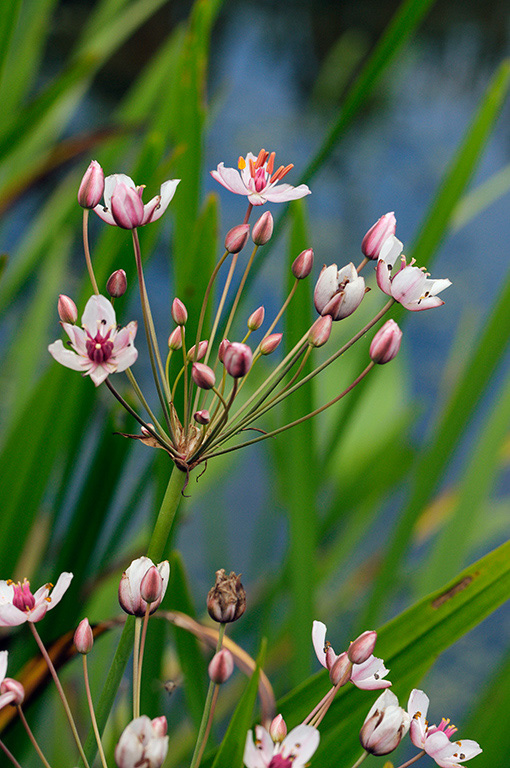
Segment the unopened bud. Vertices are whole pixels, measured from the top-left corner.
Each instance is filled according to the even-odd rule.
[[[303,250],[294,261],[291,268],[294,276],[298,279],[304,279],[309,275],[312,269],[313,265],[314,254],[312,249]]]
[[[312,346],[317,348],[323,346],[328,340],[330,336],[332,327],[332,318],[330,315],[326,315],[318,318],[311,327],[308,336],[308,343]]]
[[[395,235],[396,227],[396,220],[393,212],[389,212],[381,217],[368,231],[362,240],[361,251],[366,258],[377,260],[382,246],[386,239],[392,235]]]
[[[364,749],[374,755],[385,755],[395,750],[402,738],[409,731],[410,721],[410,715],[399,706],[397,697],[387,689],[376,701],[369,712],[360,732],[360,740]]]
[[[269,730],[270,735],[274,743],[278,743],[282,741],[286,737],[287,733],[287,727],[285,722],[281,714],[278,714],[272,721]]]
[[[273,217],[270,211],[266,211],[253,226],[252,231],[252,239],[254,243],[259,246],[265,245],[272,237],[274,222]]]
[[[192,367],[192,378],[197,387],[207,390],[212,389],[215,384],[215,372],[208,366],[201,363],[194,363]]]
[[[252,364],[252,353],[250,348],[245,344],[237,342],[231,342],[228,346],[224,353],[224,357],[223,362],[228,373],[234,378],[241,378],[247,374]]]
[[[180,326],[184,325],[187,321],[188,317],[188,313],[186,307],[180,299],[176,298],[172,302],[171,314],[173,319],[176,324]]]
[[[227,233],[225,240],[225,247],[228,252],[233,254],[238,253],[243,249],[247,241],[249,233],[249,224],[242,224],[234,227]]]
[[[123,296],[127,289],[127,281],[126,272],[122,269],[118,269],[112,273],[107,282],[106,287],[108,294],[113,298],[117,298]]]
[[[230,345],[230,341],[227,339],[223,339],[219,346],[218,353],[218,358],[221,363],[225,362],[224,361],[224,358],[225,352],[229,345]]]
[[[168,345],[169,349],[174,351],[180,349],[182,346],[182,332],[180,326],[173,330],[169,336]]]
[[[0,695],[5,697],[2,706],[3,706],[9,703],[15,706],[21,705],[25,697],[25,689],[21,682],[11,678],[5,678],[0,685]]]
[[[227,623],[235,621],[240,618],[245,611],[246,607],[246,594],[240,580],[240,576],[232,572],[227,576],[224,569],[216,570],[216,581],[214,586],[209,592],[207,598],[207,608],[210,616],[216,621],[220,623]]]
[[[195,421],[201,425],[205,425],[209,424],[210,420],[210,414],[207,408],[199,411],[195,412],[194,417]]]
[[[208,340],[203,340],[199,342],[198,348],[198,352],[196,357],[196,361],[201,360],[205,355],[207,351],[208,345]],[[187,354],[188,361],[195,360],[195,355],[196,345],[193,345],[189,350]]]
[[[76,322],[78,315],[78,311],[76,305],[72,299],[66,295],[60,294],[58,300],[58,314],[61,322],[73,324]]]
[[[263,306],[261,306],[252,313],[248,319],[247,324],[249,330],[254,331],[258,330],[261,326],[264,320],[265,310]]]
[[[104,174],[100,165],[97,161],[93,160],[90,164],[83,177],[78,192],[78,201],[81,206],[86,209],[91,209],[100,203],[104,190]]]
[[[88,654],[92,649],[94,640],[93,633],[87,618],[84,618],[79,624],[74,635],[74,644],[77,650],[81,654]]]
[[[152,728],[154,736],[159,737],[163,737],[167,735],[168,727],[167,720],[165,716],[159,716],[159,717],[152,719]]]
[[[126,229],[134,229],[142,225],[144,217],[144,206],[138,190],[121,182],[116,184],[110,199],[110,205],[111,213],[117,226]]]
[[[377,638],[377,631],[365,631],[360,636],[350,643],[347,654],[353,664],[363,664],[372,655]]]
[[[259,349],[262,355],[268,355],[275,351],[279,345],[282,339],[283,333],[276,333],[266,336],[260,343]]]
[[[393,319],[387,321],[375,335],[370,346],[370,356],[374,363],[384,364],[389,362],[395,358],[400,348],[402,336],[402,332],[398,325]]]
[[[118,596],[121,607],[126,613],[140,617],[144,617],[149,603],[142,597],[141,590],[141,585],[144,577],[149,570],[154,567],[154,563],[148,557],[140,557],[133,561],[123,574],[119,584],[119,589]],[[170,569],[168,561],[163,561],[156,566],[162,578],[162,587],[158,598],[150,603],[150,614],[154,613],[163,599],[168,583]]]
[[[148,603],[153,603],[160,598],[163,588],[163,579],[156,566],[152,565],[147,571],[141,580],[140,591],[141,598]]]
[[[330,679],[333,685],[341,687],[347,683],[350,679],[353,665],[349,659],[347,653],[344,652],[338,656],[332,665],[329,671]]]
[[[227,649],[223,649],[216,653],[209,664],[208,669],[209,676],[212,681],[218,685],[226,682],[232,674],[234,669],[234,660],[231,652]]]

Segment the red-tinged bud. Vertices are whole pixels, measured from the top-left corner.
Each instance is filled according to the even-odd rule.
[[[86,209],[91,209],[100,203],[102,197],[104,192],[104,174],[100,165],[97,161],[93,160],[90,164],[82,179],[78,193],[78,201],[81,206]]]
[[[227,576],[224,569],[216,570],[216,581],[214,586],[209,592],[207,598],[207,608],[210,616],[216,621],[220,623],[227,623],[235,621],[241,617],[245,611],[246,607],[246,594],[240,580],[240,576],[232,572]]]
[[[212,389],[215,384],[215,372],[208,366],[201,363],[194,363],[192,367],[192,377],[194,382],[199,388],[207,390]]]
[[[223,362],[228,373],[234,378],[241,378],[247,374],[252,364],[252,353],[250,348],[245,344],[237,342],[231,342],[228,346],[224,353],[224,357]]]
[[[386,239],[390,236],[395,234],[396,228],[396,220],[393,212],[389,212],[381,217],[368,231],[362,240],[361,249],[364,256],[370,259],[377,260],[382,246]]]
[[[173,319],[176,324],[180,326],[184,325],[187,321],[188,317],[188,313],[186,307],[180,299],[174,298],[172,305],[171,314]]]
[[[126,272],[122,269],[118,269],[112,273],[107,282],[106,287],[108,294],[113,298],[118,298],[124,295],[127,289],[127,279]]]
[[[269,732],[273,742],[278,743],[282,741],[286,737],[287,733],[287,727],[285,722],[281,714],[278,714],[273,720],[270,725]]]
[[[227,339],[223,339],[219,346],[218,353],[218,358],[221,363],[225,362],[224,361],[224,357],[226,350],[230,344],[230,341]]]
[[[400,348],[402,336],[402,331],[394,320],[391,319],[387,321],[375,335],[370,346],[370,357],[375,363],[382,364],[388,363],[395,358]]]
[[[147,571],[141,580],[140,591],[141,598],[148,603],[153,603],[160,599],[163,588],[163,579],[156,566],[151,566]]]
[[[247,241],[249,233],[249,224],[242,224],[234,227],[227,233],[225,241],[225,247],[228,252],[233,254],[238,253],[243,249]]]
[[[216,653],[209,664],[208,669],[209,676],[212,681],[213,682],[219,685],[224,683],[229,679],[233,672],[234,668],[234,660],[231,652],[227,649],[223,649]]]
[[[152,719],[152,728],[154,736],[158,737],[162,737],[166,736],[168,729],[167,721],[165,716],[162,716]]]
[[[312,249],[303,250],[294,261],[291,268],[294,276],[298,279],[305,279],[310,273],[313,266],[314,254]]]
[[[341,687],[349,681],[351,674],[353,665],[349,659],[347,653],[344,652],[337,657],[330,669],[329,672],[330,679],[333,685]]]
[[[198,361],[202,359],[205,355],[207,351],[208,345],[208,340],[202,340],[198,346],[198,353],[196,359]],[[187,359],[190,361],[195,360],[195,353],[196,345],[193,345],[190,349],[187,354]]]
[[[25,689],[21,682],[11,678],[5,678],[0,685],[0,695],[5,697],[3,706],[9,703],[15,706],[20,706],[25,698]]]
[[[123,183],[118,183],[113,191],[110,202],[111,212],[116,224],[120,227],[126,229],[133,229],[141,226],[144,216],[144,206],[140,194],[138,190]]]
[[[144,577],[151,567],[154,567],[154,563],[148,557],[141,557],[133,561],[123,574],[119,584],[119,589],[118,596],[121,607],[126,613],[140,617],[144,617],[149,603],[143,599],[141,592],[141,585]],[[168,583],[170,569],[168,561],[163,561],[156,566],[162,578],[162,586],[160,595],[157,599],[150,603],[150,614],[154,613],[163,599]]]
[[[174,351],[180,349],[182,346],[182,336],[181,327],[177,327],[170,333],[168,341],[168,348]]]
[[[249,330],[254,331],[258,330],[261,326],[264,320],[265,310],[263,306],[261,306],[252,313],[248,319],[247,324]]]
[[[201,425],[205,425],[209,424],[210,420],[210,414],[207,408],[199,411],[195,412],[194,417],[195,421]]]
[[[77,307],[73,300],[69,297],[61,294],[58,299],[58,314],[61,322],[73,324],[76,322],[78,315]]]
[[[402,738],[409,731],[410,721],[410,715],[399,706],[397,697],[390,690],[385,690],[383,694],[377,699],[368,714],[360,731],[360,740],[363,747],[367,752],[376,755],[385,755],[396,749]]]
[[[270,211],[266,211],[253,226],[252,231],[252,239],[254,243],[259,246],[265,245],[272,237],[274,222],[273,217]]]
[[[79,624],[74,635],[74,644],[77,650],[81,654],[88,654],[92,649],[94,640],[92,631],[88,619],[84,618]]]
[[[277,333],[266,336],[260,343],[260,351],[262,355],[268,355],[274,352],[279,345],[281,341],[283,334],[281,333]]]
[[[350,643],[347,654],[353,664],[362,664],[372,655],[377,638],[377,631],[365,631],[360,636]]]
[[[312,346],[317,348],[323,346],[329,339],[331,332],[333,319],[330,315],[325,315],[325,316],[318,318],[314,323],[310,329],[308,337],[308,343]]]

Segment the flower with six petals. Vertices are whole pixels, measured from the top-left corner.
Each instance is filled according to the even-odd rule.
[[[73,577],[73,573],[63,572],[59,577],[54,587],[51,583],[45,584],[32,594],[29,581],[25,580],[16,584],[10,580],[0,580],[0,626],[17,626],[27,621],[36,622],[42,619],[46,613],[58,604],[67,590]]]
[[[102,220],[111,225],[127,229],[133,229],[157,220],[163,215],[175,193],[180,180],[176,179],[166,181],[161,185],[160,194],[152,198],[148,203],[144,204],[142,200],[144,185],[136,186],[133,180],[127,175],[121,173],[107,176],[104,183],[104,204],[98,204],[93,209]]]

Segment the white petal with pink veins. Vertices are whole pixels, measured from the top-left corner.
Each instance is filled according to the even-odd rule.
[[[116,319],[115,312],[111,303],[105,296],[99,295],[93,295],[87,302],[82,318],[82,324],[94,337],[99,329],[104,335],[108,329],[116,326]]]

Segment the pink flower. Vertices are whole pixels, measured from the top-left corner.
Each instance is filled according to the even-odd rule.
[[[395,274],[390,275],[394,265],[404,245],[392,234],[385,241],[381,248],[376,269],[376,275],[378,286],[384,293],[393,298],[407,309],[411,311],[420,311],[440,306],[445,303],[436,295],[451,285],[451,281],[447,279],[429,279],[429,275],[424,269],[413,266],[414,260],[407,266],[405,256],[401,256],[401,265]]]
[[[318,730],[310,725],[300,725],[295,728],[280,742],[274,743],[269,733],[264,727],[257,725],[255,729],[255,741],[252,731],[248,731],[245,747],[243,760],[246,768],[304,768],[317,749],[320,738]]]
[[[257,157],[249,152],[245,158],[240,157],[238,161],[239,171],[233,168],[225,167],[223,162],[219,164],[216,171],[211,171],[212,177],[233,193],[248,196],[249,202],[253,205],[261,205],[267,202],[285,202],[301,198],[311,193],[310,189],[304,184],[294,187],[288,184],[277,184],[292,169],[294,165],[281,166],[274,172],[274,166],[275,152],[270,153],[262,149]]]
[[[168,749],[168,737],[166,733],[166,718],[156,718],[152,720],[147,716],[143,715],[130,722],[123,732],[115,749],[115,761],[120,768],[160,768],[166,757]]]
[[[314,305],[321,316],[330,315],[334,321],[343,319],[353,313],[361,302],[365,294],[365,283],[363,277],[359,276],[353,262],[338,270],[336,264],[323,267],[314,290]]]
[[[72,573],[64,572],[59,577],[54,588],[52,584],[48,583],[41,587],[33,594],[30,589],[30,584],[28,580],[16,584],[10,580],[0,580],[0,626],[17,626],[27,621],[36,622],[42,619],[46,613],[58,604],[67,590],[73,577]]]
[[[399,704],[396,696],[390,690],[385,690],[374,703],[367,716],[360,732],[360,740],[364,749],[374,755],[385,755],[396,749],[402,738],[408,731],[410,723],[410,716]]]
[[[132,321],[123,329],[118,329],[115,313],[110,301],[102,295],[93,295],[87,303],[82,318],[82,327],[62,322],[62,326],[70,338],[72,350],[65,348],[61,340],[58,340],[48,346],[49,353],[62,365],[90,376],[96,386],[102,383],[109,374],[126,370],[136,361],[138,353],[133,344],[137,329],[137,321]]]
[[[393,212],[389,212],[381,217],[368,231],[362,240],[361,249],[364,256],[369,259],[378,260],[381,248],[387,238],[391,235],[395,235],[396,225],[396,220]]]
[[[147,603],[142,596],[142,582],[149,570],[155,567],[161,576],[161,590],[157,599],[150,604],[150,614],[154,613],[161,603],[165,594],[167,589],[170,571],[169,561],[163,561],[156,566],[150,558],[143,556],[132,561],[130,565],[123,574],[120,581],[118,595],[120,605],[124,611],[132,615],[144,617],[147,607]]]
[[[98,204],[93,209],[100,218],[108,224],[128,229],[132,229],[157,220],[163,215],[175,193],[176,188],[180,180],[176,179],[166,181],[161,185],[160,194],[154,197],[144,205],[142,201],[143,186],[136,186],[133,180],[125,174],[114,174],[106,177],[104,184],[104,205]]]

